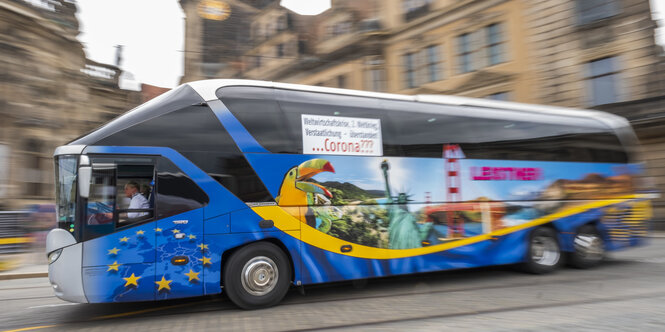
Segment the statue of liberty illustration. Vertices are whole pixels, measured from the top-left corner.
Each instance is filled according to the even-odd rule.
[[[418,224],[415,216],[409,212],[407,203],[410,201],[406,193],[399,193],[396,197],[392,196],[389,182],[388,171],[390,167],[388,161],[384,160],[381,165],[385,181],[389,225],[388,229],[389,237],[389,249],[408,249],[422,247],[422,243],[427,237],[433,226],[432,222],[421,225]]]

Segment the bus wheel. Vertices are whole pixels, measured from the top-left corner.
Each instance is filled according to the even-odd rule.
[[[570,254],[569,264],[574,267],[584,269],[593,267],[597,265],[604,259],[605,253],[605,248],[604,243],[597,229],[592,225],[588,224],[580,227],[574,239],[574,252]]]
[[[231,301],[241,308],[246,309],[257,309],[272,306],[280,302],[287,292],[289,288],[291,277],[290,265],[287,257],[281,249],[272,243],[260,242],[245,247],[234,253],[224,266],[223,276],[224,290]]]
[[[540,227],[533,230],[530,235],[529,243],[526,260],[524,267],[527,272],[538,274],[548,273],[556,270],[559,265],[561,258],[561,253],[559,244],[556,233],[553,229],[545,227]]]

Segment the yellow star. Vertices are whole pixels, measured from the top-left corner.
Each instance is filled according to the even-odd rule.
[[[118,267],[123,264],[118,264],[117,261],[114,261],[114,263],[110,265],[108,265],[107,273],[109,271],[115,270],[116,272],[118,271]]]
[[[121,249],[118,249],[114,247],[113,249],[109,250],[108,249],[108,254],[111,255],[117,255],[120,250]]]
[[[189,239],[196,239],[196,236],[194,235],[189,235]]]
[[[175,234],[181,232],[177,229],[172,230],[173,233]]]
[[[140,276],[136,277],[133,272],[130,277],[126,278],[123,278],[126,282],[124,286],[127,287],[133,285],[137,287],[138,287],[138,279],[142,278]]]
[[[198,247],[202,250],[200,251],[206,251],[204,250],[208,249],[208,245],[207,244],[203,244],[203,243],[197,246]]]
[[[155,228],[154,230],[157,232],[161,232],[163,230],[160,228]]]
[[[190,269],[189,273],[184,274],[189,277],[189,281],[192,282],[194,280],[200,280],[198,276],[201,273],[199,272],[192,272],[194,271]]]
[[[164,276],[163,276],[161,280],[155,282],[159,287],[158,286],[158,291],[160,291],[163,289],[171,290],[170,286],[169,284],[173,281],[171,280],[166,280]]]
[[[121,243],[122,242],[126,242],[130,239],[126,237],[124,237],[119,239]]]
[[[204,265],[210,265],[211,263],[211,262],[210,258],[208,258],[204,256],[202,259],[197,259],[203,262],[201,263]]]
[[[142,230],[140,230],[135,233],[140,236],[143,235],[144,235],[144,231]]]

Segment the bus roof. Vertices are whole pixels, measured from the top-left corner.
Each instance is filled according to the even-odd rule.
[[[439,104],[451,106],[463,106],[495,109],[573,117],[594,118],[611,128],[621,128],[630,126],[628,121],[624,118],[610,113],[593,110],[549,106],[466,97],[443,95],[406,95],[324,87],[266,81],[233,79],[213,79],[184,83],[194,89],[205,101],[217,100],[216,91],[220,88],[230,86],[241,86],[268,87],[282,89],[323,93],[407,101]]]

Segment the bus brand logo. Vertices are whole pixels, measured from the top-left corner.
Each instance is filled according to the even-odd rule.
[[[250,207],[254,207],[271,206],[277,206],[277,203],[275,202],[247,202],[246,204]]]
[[[541,168],[521,167],[470,167],[471,179],[475,181],[499,180],[530,181],[541,180],[543,177],[543,172]]]
[[[174,220],[173,223],[176,224],[180,225],[181,224],[187,224],[188,222],[188,220]]]

